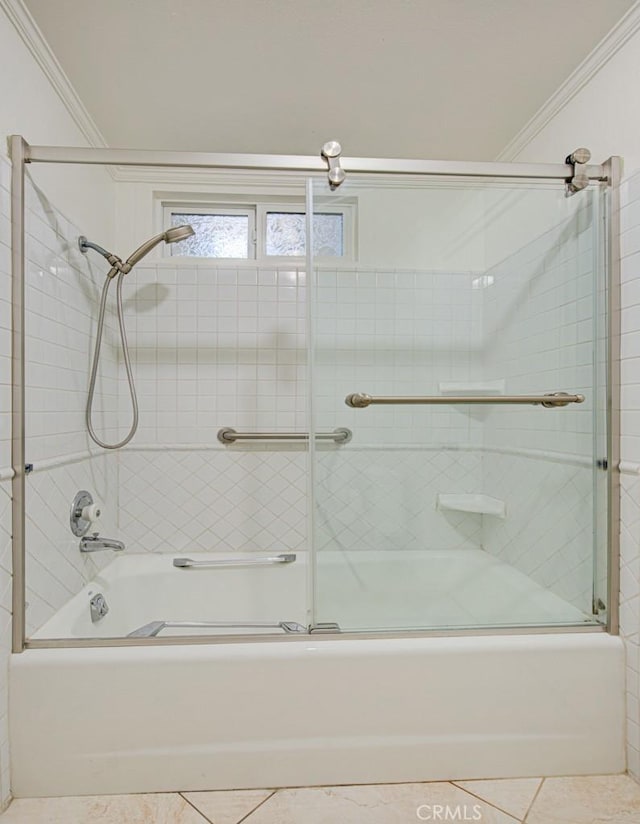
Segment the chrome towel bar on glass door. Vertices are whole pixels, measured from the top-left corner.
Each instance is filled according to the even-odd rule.
[[[126,637],[156,637],[164,628],[175,629],[258,629],[264,630],[271,629],[280,629],[287,633],[307,633],[307,628],[297,622],[290,621],[270,622],[233,622],[211,621],[169,621],[153,621],[134,630]]]
[[[507,404],[540,405],[546,408],[562,407],[574,403],[583,403],[585,399],[584,395],[561,392],[536,395],[456,396],[372,396],[365,393],[351,393],[345,399],[345,403],[352,408],[365,408],[371,405],[420,404]]]
[[[197,561],[189,558],[173,558],[173,566],[179,568],[205,567],[208,568],[238,566],[274,565],[291,563],[296,560],[296,554],[292,553],[288,553],[275,556],[261,556],[251,559],[228,559]]]
[[[307,441],[310,433],[283,432],[238,432],[232,428],[226,427],[218,430],[217,437],[220,442],[224,444],[230,444],[240,441]],[[332,441],[337,444],[344,444],[350,441],[352,437],[352,432],[347,428],[337,428],[331,432],[315,433],[315,440]]]

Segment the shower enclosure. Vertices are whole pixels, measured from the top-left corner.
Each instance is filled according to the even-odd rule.
[[[13,136],[13,648],[10,676],[12,787],[15,796],[216,789],[617,772],[624,769],[624,656],[618,630],[618,157],[593,166],[582,149],[557,164],[473,163],[345,158],[334,142],[318,157],[190,154],[32,146]],[[115,252],[188,224],[196,234],[140,261],[121,279],[123,312],[139,406],[139,429],[123,449],[96,449],[86,430],[85,411],[104,269],[77,250],[85,228],[64,217],[27,171],[45,163],[116,166],[124,236],[103,239]],[[120,444],[129,430],[131,407],[115,312],[108,306],[92,410],[94,427],[106,444]]]
[[[321,157],[226,156],[31,147],[17,136],[12,139],[14,254],[14,649],[55,645],[152,643],[247,635],[271,640],[284,635],[569,629],[617,631],[617,548],[617,266],[615,237],[618,159],[589,166],[580,150],[559,165],[341,159],[338,144],[327,144]],[[52,397],[61,387],[43,387],[28,357],[32,335],[40,339],[37,311],[50,286],[27,276],[38,248],[24,250],[38,216],[24,206],[25,170],[34,163],[280,170],[286,210],[262,208],[272,232],[261,255],[241,261],[206,259],[202,234],[172,245],[170,255],[122,275],[123,300],[128,302],[133,369],[141,383],[140,432],[128,446],[107,457],[79,443],[72,464],[82,449],[109,482],[109,527],[128,547],[115,557],[108,549],[80,558],[76,539],[65,533],[50,556],[30,535],[47,498],[45,476],[62,460],[52,431],[48,446],[30,399]],[[95,399],[107,440],[118,441],[118,413],[128,398],[117,347]],[[206,231],[206,219],[183,205],[171,219]],[[147,603],[133,585],[146,577],[155,596]],[[88,335],[94,339],[97,307],[88,306]],[[81,489],[92,476],[67,471]],[[67,532],[68,508],[53,515]],[[175,319],[191,301],[187,326]],[[87,277],[74,258],[75,279]]]

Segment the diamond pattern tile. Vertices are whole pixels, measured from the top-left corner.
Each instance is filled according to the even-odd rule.
[[[483,527],[483,548],[529,576],[535,581],[585,612],[591,613],[593,548],[592,525],[592,472],[590,468],[523,456],[486,452],[483,459],[484,493],[506,501],[508,515],[504,521],[485,515]]]
[[[175,449],[154,451],[125,451],[120,456],[120,529],[124,538],[134,551],[255,551],[277,550],[300,551],[306,549],[306,478],[307,456],[305,452],[281,451],[226,451],[221,448],[201,451]]]
[[[481,492],[481,453],[472,451],[371,449],[355,449],[318,453],[316,534],[319,549],[442,549],[478,548],[482,541],[482,517],[476,514],[436,511],[437,494],[443,492]]]

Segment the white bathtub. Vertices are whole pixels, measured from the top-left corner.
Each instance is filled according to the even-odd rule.
[[[21,796],[116,793],[621,772],[624,768],[624,692],[623,647],[620,639],[595,631],[536,634],[331,639],[315,635],[281,635],[249,641],[226,637],[222,643],[170,644],[124,647],[33,649],[11,657],[10,716],[14,795]],[[122,636],[154,619],[306,621],[304,563],[228,571],[223,574],[172,568],[172,556],[122,556],[43,628],[39,637]],[[359,559],[357,577],[348,558],[323,558],[323,571],[353,595],[365,593],[374,603],[380,593],[394,589],[381,558]],[[400,554],[393,553],[397,569],[404,566],[424,604],[445,580],[462,587],[455,569],[469,571],[472,560],[434,552],[420,571]],[[94,626],[89,619],[87,596],[98,589],[106,595],[111,612]],[[497,586],[510,573],[487,556],[474,572]],[[369,607],[365,598],[358,613],[337,615],[341,601],[328,602],[327,611],[343,621],[363,620]],[[469,594],[460,604],[476,615],[488,599]],[[518,595],[521,602],[542,597],[534,590]],[[440,573],[439,586],[430,581],[429,565]],[[561,605],[544,601],[552,612]],[[405,598],[411,607],[413,589]]]
[[[321,552],[318,559],[318,608],[320,621],[338,623],[343,629],[356,630],[443,628],[502,626],[577,625],[596,622],[592,617],[535,583],[532,579],[482,550],[465,550]],[[33,638],[96,638],[123,637],[154,621],[293,622],[308,626],[306,553],[299,553],[294,563],[265,566],[250,566],[255,553],[193,553],[193,559],[201,562],[232,558],[247,561],[247,566],[182,569],[172,566],[175,553],[141,554],[120,554],[35,634]],[[161,631],[161,636],[247,633],[248,629],[167,629]],[[110,611],[96,623],[91,622],[89,602],[96,594],[104,595]],[[283,630],[255,630],[256,634],[279,633]]]

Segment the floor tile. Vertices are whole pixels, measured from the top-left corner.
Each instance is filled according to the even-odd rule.
[[[527,778],[525,779],[508,779],[457,781],[453,783],[490,803],[513,816],[519,819],[523,818],[529,809],[542,780],[541,778]]]
[[[235,824],[246,816],[274,793],[272,790],[240,790],[238,791],[184,792],[183,796],[214,824]]]
[[[600,776],[546,779],[526,820],[528,824],[637,824],[640,820],[640,786],[628,776],[617,775],[615,776]]]
[[[50,798],[14,800],[7,811],[0,816],[0,824],[98,824],[170,824],[207,824],[206,819],[178,794],[160,794]]]
[[[514,824],[518,821],[449,783],[436,782],[424,784],[373,785],[279,790],[244,821],[248,824],[336,824],[405,824],[422,820],[475,820],[479,820],[484,824]],[[445,818],[446,806],[450,807],[449,818]]]

